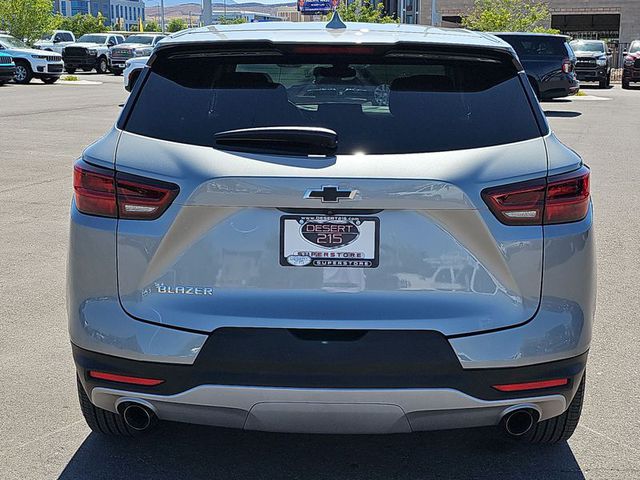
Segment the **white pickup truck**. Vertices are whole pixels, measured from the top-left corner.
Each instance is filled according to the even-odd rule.
[[[71,31],[59,30],[54,30],[53,32],[43,35],[40,40],[36,41],[33,45],[36,49],[55,52],[61,54],[64,47],[73,43],[77,40]]]
[[[108,51],[110,47],[123,43],[125,40],[123,35],[110,33],[97,33],[95,34],[86,34],[81,36],[76,43],[68,45],[64,48],[62,53],[65,69],[68,73],[73,74],[79,68],[87,72],[94,69],[99,73],[104,74],[109,70]]]

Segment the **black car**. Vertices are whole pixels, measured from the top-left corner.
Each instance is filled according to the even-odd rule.
[[[575,74],[576,57],[568,42],[569,37],[562,35],[531,33],[514,33],[507,32],[494,34],[511,44],[518,55],[535,92],[539,99],[548,99],[564,97],[576,94],[579,89],[579,82]]]
[[[14,78],[15,72],[16,67],[11,56],[1,53],[0,54],[0,86],[8,82]]]
[[[579,81],[598,82],[600,88],[607,88],[610,86],[612,63],[612,53],[603,40],[574,40],[570,44],[577,58],[575,70]]]

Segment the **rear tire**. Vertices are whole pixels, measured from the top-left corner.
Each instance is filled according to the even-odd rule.
[[[79,379],[77,379],[77,385],[79,401],[82,413],[86,422],[92,431],[101,434],[120,437],[131,437],[138,436],[143,432],[128,427],[124,421],[122,416],[95,406],[90,401]]]
[[[114,68],[112,68],[111,71],[115,76],[119,76],[122,75],[123,71],[122,69]]]
[[[630,82],[623,79],[622,82],[622,89],[624,89],[626,90],[630,88]]]
[[[583,405],[586,379],[586,371],[574,397],[567,410],[562,414],[556,417],[543,421],[537,423],[527,434],[522,437],[522,441],[534,444],[552,444],[568,440],[574,432],[579,422]]]
[[[84,67],[82,69],[83,72],[91,72],[93,69],[94,68]]]
[[[65,68],[65,71],[69,74],[74,74],[76,72],[76,68]]]
[[[608,83],[606,78],[604,79],[599,81],[599,87],[600,89],[604,89],[608,88]]]
[[[46,77],[41,79],[44,83],[49,85],[52,84],[56,83],[58,81],[59,77]]]

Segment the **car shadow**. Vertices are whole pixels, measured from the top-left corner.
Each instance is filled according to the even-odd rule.
[[[117,439],[94,434],[88,436],[60,475],[58,480],[95,479],[222,479],[240,478],[244,480],[263,479],[377,479],[456,478],[515,479],[562,478],[585,479],[567,442],[549,446],[519,444],[505,437],[495,428],[374,436],[353,436],[281,434],[228,430],[206,427],[167,423],[161,425],[150,435],[134,439]]]
[[[545,116],[549,118],[573,118],[581,116],[582,114],[581,112],[569,111],[554,111],[548,110],[550,111],[544,111]]]

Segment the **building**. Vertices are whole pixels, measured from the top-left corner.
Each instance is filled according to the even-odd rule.
[[[212,10],[212,23],[217,24],[224,20],[234,20],[238,18],[243,18],[247,23],[259,22],[282,21],[283,19],[277,16],[263,12],[239,10],[233,10],[229,8],[225,10]]]
[[[54,12],[67,17],[73,16],[77,14],[85,14],[89,13],[90,9],[90,0],[54,0]]]
[[[552,15],[550,26],[577,38],[607,39],[626,44],[635,39],[640,39],[640,2],[636,0],[545,0],[548,4]],[[388,12],[395,14],[405,23],[431,24],[431,14],[432,0],[384,0]],[[459,25],[463,16],[474,6],[474,0],[436,0],[436,11],[442,25],[449,26]]]
[[[140,20],[145,21],[145,3],[141,0],[91,0],[92,6],[94,6],[96,15],[99,10],[103,16],[108,17],[109,25],[113,26],[118,25],[120,29],[126,30],[130,30],[133,25],[137,26]]]
[[[69,17],[79,14],[87,14],[96,15],[100,12],[105,19],[105,25],[111,26],[120,25],[121,28],[128,30],[134,25],[138,25],[139,18],[145,22],[145,5],[143,0],[54,0],[54,12]]]
[[[284,21],[297,22],[312,21],[314,17],[306,15],[302,15],[298,10],[296,6],[278,6],[275,11],[275,15],[280,18]]]

